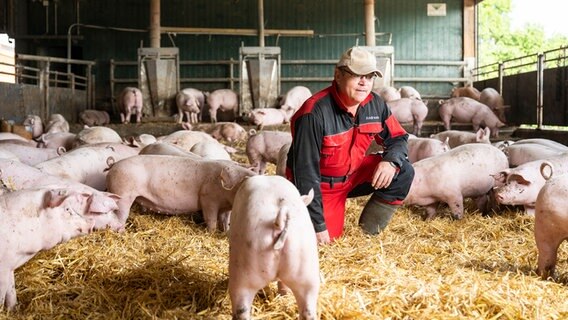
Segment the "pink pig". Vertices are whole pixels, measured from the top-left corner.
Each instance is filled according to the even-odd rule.
[[[132,204],[136,201],[147,209],[172,215],[202,211],[209,231],[216,231],[219,216],[227,229],[228,223],[227,215],[231,208],[237,188],[245,177],[254,176],[253,172],[230,161],[222,160],[197,160],[186,157],[163,155],[138,155],[120,161],[113,165],[107,174],[107,186],[109,191],[121,197],[118,201],[120,219],[123,223],[127,220]]]
[[[280,125],[289,122],[289,116],[284,109],[266,108],[259,108],[257,109],[253,109],[249,114],[249,123],[256,125],[258,130],[262,130],[266,126]]]
[[[131,117],[134,113],[136,116],[136,122],[139,123],[141,122],[143,104],[142,97],[142,93],[139,88],[133,87],[125,87],[120,94],[118,100],[118,107],[120,111],[121,121],[123,123],[130,123]]]
[[[417,137],[413,135],[410,135],[408,141],[408,158],[411,163],[414,163],[423,159],[442,154],[450,150],[450,147],[448,143],[448,139],[445,141],[441,141],[437,139],[431,138],[427,138]]]
[[[250,319],[252,302],[258,290],[262,289],[272,281],[279,280],[293,292],[297,302],[301,319],[317,319],[317,303],[319,288],[319,262],[316,238],[306,206],[313,200],[313,190],[307,195],[301,196],[294,185],[283,177],[277,176],[256,176],[245,179],[236,193],[231,216],[231,230],[229,236],[229,291],[232,307],[233,319]]]
[[[568,189],[568,175],[564,174],[560,174],[555,170],[555,166],[549,162],[544,161],[541,166],[540,171],[546,182],[538,194],[536,201],[535,212],[535,222],[534,231],[535,239],[538,250],[538,264],[537,273],[544,279],[551,278],[555,278],[555,270],[557,259],[558,248],[563,241],[568,239],[568,198],[565,196]]]
[[[481,125],[490,128],[492,137],[497,137],[499,133],[499,128],[506,125],[498,119],[498,118],[488,106],[474,99],[466,97],[459,97],[446,100],[440,100],[439,114],[444,124],[446,130],[451,130],[451,120],[464,123],[472,123],[474,131],[477,131]]]
[[[451,149],[461,145],[471,143],[481,143],[490,144],[490,131],[488,127],[484,129],[478,129],[476,133],[454,130],[449,130],[434,134],[429,137],[437,139],[441,141],[446,141]]]
[[[94,225],[94,221],[86,218],[82,215],[87,211],[89,194],[79,193],[70,188],[52,189],[40,188],[38,189],[28,189],[6,193],[0,197],[0,257],[0,305],[10,310],[17,304],[15,285],[14,271],[33,257],[40,251],[49,249],[74,237],[85,235],[91,231]]]
[[[207,129],[207,133],[209,134],[218,141],[223,140],[230,142],[238,141],[239,140],[243,140],[247,138],[247,133],[245,129],[237,123],[233,122],[217,122]]]
[[[253,128],[249,133],[250,136],[246,145],[246,153],[249,161],[254,171],[260,174],[264,174],[268,162],[275,164],[278,164],[278,154],[283,145],[293,142],[290,132],[272,131],[261,131],[257,133]]]
[[[230,89],[218,89],[210,93],[206,93],[206,100],[209,107],[210,118],[213,123],[217,122],[217,114],[218,110],[226,112],[232,112],[234,120],[237,117],[239,104],[238,97],[237,93]]]
[[[459,146],[440,155],[424,159],[413,164],[415,176],[408,195],[404,201],[404,205],[417,205],[426,207],[427,215],[423,218],[430,219],[435,218],[437,206],[440,201],[449,205],[453,219],[461,219],[463,215],[463,204],[464,198],[471,198],[475,199],[479,208],[485,208],[488,199],[486,195],[494,187],[494,180],[491,174],[508,168],[507,158],[499,149],[489,144],[474,143]]]
[[[421,135],[421,129],[423,125],[425,119],[428,113],[427,101],[425,101],[409,98],[401,98],[401,99],[389,101],[387,104],[390,108],[391,112],[400,123],[413,123],[413,134],[419,136]]]

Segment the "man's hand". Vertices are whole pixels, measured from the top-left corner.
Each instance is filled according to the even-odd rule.
[[[316,233],[317,243],[320,244],[327,244],[331,243],[330,237],[327,229],[323,231],[319,232]]]
[[[380,161],[374,171],[372,182],[372,186],[376,189],[380,189],[388,187],[391,183],[397,170],[395,166],[392,165],[392,163],[385,161]]]

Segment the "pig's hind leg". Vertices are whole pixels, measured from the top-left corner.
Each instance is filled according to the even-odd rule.
[[[235,283],[229,283],[229,290],[232,308],[232,319],[245,320],[251,319],[251,311],[252,303],[257,291],[249,288],[235,288]]]
[[[299,319],[306,320],[313,320],[317,319],[317,307],[318,291],[319,285],[305,284],[300,288],[291,288],[292,292],[293,292],[298,306],[299,315]]]
[[[12,270],[8,270],[2,269],[0,272],[0,310],[3,305],[7,310],[11,310],[17,303],[14,274]]]

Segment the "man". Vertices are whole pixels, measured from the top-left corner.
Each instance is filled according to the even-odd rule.
[[[408,135],[391,113],[384,101],[372,90],[374,78],[383,76],[377,67],[375,56],[363,48],[354,47],[347,50],[341,57],[335,68],[332,85],[310,97],[294,115],[291,120],[291,131],[293,138],[287,160],[286,174],[302,194],[307,194],[311,188],[315,193],[314,199],[308,207],[317,238],[319,243],[328,243],[342,235],[344,222],[346,198],[373,194],[360,215],[359,223],[364,231],[370,234],[377,234],[385,228],[396,210],[408,193],[415,172],[407,158],[407,141]],[[373,139],[384,148],[383,154],[364,155]]]

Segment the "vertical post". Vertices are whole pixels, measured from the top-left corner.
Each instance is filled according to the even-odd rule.
[[[113,112],[116,111],[115,106],[115,64],[114,59],[111,59],[110,62],[110,85],[111,101],[111,105]]]
[[[265,46],[265,42],[264,35],[265,37],[264,26],[264,13],[263,0],[258,0],[258,8],[259,28],[259,44],[260,48]]]
[[[233,79],[234,75],[234,67],[233,69],[234,61],[232,57],[230,58],[229,69],[230,89],[233,90],[234,90],[234,83]]]
[[[537,129],[542,129],[543,123],[543,92],[544,70],[544,56],[543,52],[538,54],[537,71]]]
[[[501,62],[499,62],[498,67],[498,90],[501,95],[502,95],[504,72],[504,64]]]
[[[375,4],[374,0],[364,0],[365,23],[365,40],[366,46],[376,46],[375,21],[374,8]]]
[[[87,85],[86,89],[87,93],[87,108],[92,110],[94,106],[93,102],[94,94],[94,85],[92,71],[92,67],[89,63],[89,65],[87,65]]]
[[[150,7],[150,48],[159,48],[160,46],[160,7],[160,0],[151,0]]]

